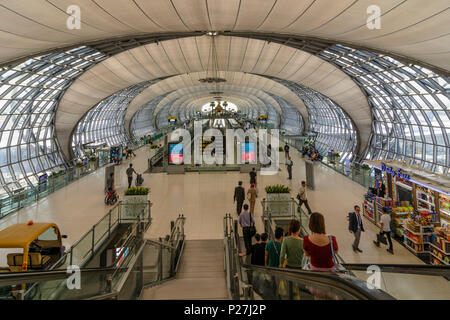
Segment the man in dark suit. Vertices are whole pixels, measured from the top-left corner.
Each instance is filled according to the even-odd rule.
[[[238,216],[239,216],[242,210],[243,203],[245,199],[245,191],[243,187],[242,186],[242,181],[239,181],[238,185],[235,189],[234,196],[234,202],[238,203],[237,204],[237,212]]]
[[[362,254],[362,250],[359,249],[359,245],[361,233],[365,231],[363,225],[362,218],[360,214],[360,207],[356,205],[354,207],[355,212],[353,212],[349,213],[349,229],[350,233],[353,233],[355,238],[354,242],[352,246],[354,252],[361,252]]]

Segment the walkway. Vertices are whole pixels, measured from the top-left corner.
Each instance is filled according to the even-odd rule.
[[[158,286],[145,290],[142,297],[143,300],[215,300],[224,300],[229,299],[225,278],[224,267],[224,261],[223,240],[188,240],[185,244],[183,255],[180,264],[180,268],[175,279],[166,282]]]
[[[223,239],[223,218],[226,212],[235,215],[235,206],[233,202],[233,193],[238,181],[243,180],[246,190],[249,186],[249,175],[237,172],[219,173],[188,173],[183,175],[151,174],[144,174],[144,186],[151,187],[150,198],[153,203],[152,212],[153,222],[146,236],[150,238],[163,237],[169,233],[169,220],[175,220],[181,212],[186,218],[185,232],[188,240]],[[347,263],[366,263],[423,264],[420,260],[399,244],[394,242],[394,255],[389,254],[386,250],[375,247],[372,242],[378,229],[364,217],[366,231],[362,236],[361,244],[362,254],[354,253],[351,247],[353,236],[348,232],[346,216],[355,204],[362,204],[364,191],[363,187],[329,168],[319,164],[315,168],[316,190],[307,192],[311,208],[324,214],[326,220],[327,232],[336,236],[339,244],[339,253]],[[103,204],[104,169],[100,169],[43,199],[36,203],[0,220],[0,230],[11,224],[32,220],[43,222],[55,222],[69,238],[64,240],[64,245],[69,246],[76,241],[111,208]],[[287,180],[287,172],[284,165],[279,173],[273,176],[258,176],[259,201],[265,196],[264,186],[270,184],[286,184],[296,191],[304,175],[304,162],[299,153],[291,148],[291,156],[294,162],[292,181]],[[137,158],[131,160],[138,173],[146,170],[148,157],[156,151],[146,146],[136,151]],[[116,186],[121,196],[127,183],[125,171],[130,159],[116,168]],[[257,203],[255,214],[257,231],[262,231],[263,227],[261,219],[262,211],[261,203]],[[284,164],[284,153],[280,153],[280,161]]]

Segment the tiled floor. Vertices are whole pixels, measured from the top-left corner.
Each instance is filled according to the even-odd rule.
[[[237,218],[233,201],[234,188],[239,180],[243,180],[246,190],[249,186],[249,175],[237,172],[219,173],[189,173],[180,175],[154,174],[144,174],[144,186],[151,187],[150,198],[153,203],[152,211],[153,223],[146,235],[151,238],[162,237],[168,234],[171,220],[183,213],[186,218],[185,232],[189,240],[212,239],[223,239],[223,218],[226,213],[231,213]],[[353,236],[348,232],[346,216],[352,209],[354,204],[361,204],[365,190],[358,184],[318,163],[315,168],[316,190],[308,190],[308,197],[311,208],[324,214],[326,219],[327,232],[336,236],[339,244],[339,252],[346,262],[353,263],[423,263],[406,249],[394,242],[394,255],[374,246],[372,242],[378,229],[364,218],[366,231],[362,236],[361,244],[362,254],[355,254],[351,248]],[[11,224],[30,220],[57,223],[64,234],[69,236],[64,245],[69,246],[76,241],[111,208],[103,204],[104,168],[75,182],[28,207],[1,220],[0,225],[2,229]],[[272,176],[258,176],[259,202],[265,196],[264,185],[282,183],[297,191],[304,174],[304,162],[294,149],[291,153],[294,162],[293,180],[287,180],[287,172],[283,164],[281,172]],[[138,158],[126,161],[116,169],[116,186],[121,196],[127,183],[125,169],[131,161],[138,173],[146,170],[148,156],[155,151],[145,147],[136,151]],[[257,202],[255,213],[258,232],[263,228],[261,220],[262,206]],[[284,154],[280,152],[280,161],[284,163]]]
[[[233,201],[234,188],[239,180],[243,180],[246,190],[249,186],[249,175],[237,172],[226,173],[189,173],[182,175],[168,175],[164,173],[144,175],[144,185],[151,188],[150,198],[153,203],[152,212],[153,223],[146,236],[150,238],[162,237],[169,233],[170,221],[175,219],[180,213],[186,217],[185,232],[188,240],[215,239],[223,239],[223,218],[226,213],[231,213],[237,218]],[[314,191],[308,190],[308,197],[311,208],[324,214],[326,221],[327,233],[336,235],[339,246],[339,253],[347,263],[423,264],[420,260],[398,243],[394,242],[394,255],[389,254],[384,248],[377,248],[372,242],[376,235],[377,227],[364,218],[366,232],[362,235],[360,247],[364,253],[354,253],[351,247],[353,237],[349,232],[346,217],[356,203],[361,205],[365,191],[363,187],[325,166],[317,164],[314,171],[316,187]],[[67,247],[74,243],[98,221],[111,208],[103,204],[104,168],[58,191],[35,204],[5,218],[0,221],[0,230],[11,224],[30,220],[57,223],[64,234],[70,237],[63,242]],[[304,162],[297,151],[291,149],[291,156],[294,163],[292,181],[287,180],[287,172],[285,166],[281,165],[282,169],[278,174],[271,176],[258,176],[259,200],[265,196],[264,185],[281,183],[289,186],[296,191],[305,175]],[[137,172],[144,172],[147,168],[147,158],[156,151],[145,147],[136,151],[138,158],[131,160]],[[116,186],[121,196],[126,186],[126,177],[125,170],[130,160],[116,168]],[[263,230],[261,219],[262,207],[258,201],[255,211],[256,225],[258,232]],[[284,153],[280,153],[280,161],[284,163]],[[6,261],[0,260],[0,265],[4,265]]]

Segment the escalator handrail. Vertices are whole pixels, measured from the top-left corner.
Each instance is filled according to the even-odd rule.
[[[240,268],[249,269],[253,271],[262,272],[270,276],[278,277],[281,280],[286,280],[295,282],[304,281],[326,286],[330,286],[345,292],[360,300],[394,300],[396,299],[384,291],[377,289],[369,289],[366,282],[358,279],[334,272],[329,272],[302,270],[267,267],[246,264],[242,264]]]
[[[423,265],[411,264],[383,264],[374,263],[370,264],[342,264],[347,270],[360,271],[367,271],[368,267],[372,266],[376,266],[380,268],[381,272],[392,273],[413,274],[420,275],[441,276],[446,277],[450,280],[450,266]]]
[[[55,280],[64,279],[72,275],[65,270],[54,270],[32,271],[13,272],[5,273],[0,273],[0,286],[15,285],[15,284],[30,283]],[[108,274],[113,272],[117,270],[116,268],[81,268],[80,271],[81,274],[102,273]],[[121,268],[118,270],[122,271],[126,270],[126,268]]]
[[[291,278],[292,281],[305,280],[325,285],[331,285],[352,295],[359,299],[386,300],[393,300],[394,298],[384,291],[377,289],[369,289],[366,282],[358,279],[355,277],[348,276],[333,272],[317,272],[306,270],[297,270],[277,268],[266,267],[244,264],[242,263],[242,259],[238,254],[241,250],[238,232],[235,232],[238,224],[234,219],[230,233],[235,249],[233,253],[236,258],[237,266],[238,270],[237,273],[239,280],[245,283],[246,282],[242,280],[241,273],[243,269],[248,269],[266,272],[270,275],[287,278]]]

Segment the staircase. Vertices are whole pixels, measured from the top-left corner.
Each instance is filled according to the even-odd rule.
[[[183,254],[178,273],[174,280],[170,280],[158,286],[144,290],[142,297],[143,300],[204,300],[229,299],[224,270],[224,253],[223,240],[189,240],[185,242]]]

